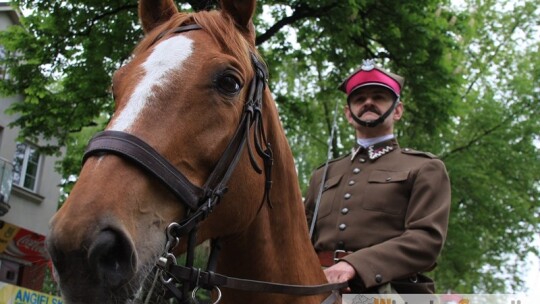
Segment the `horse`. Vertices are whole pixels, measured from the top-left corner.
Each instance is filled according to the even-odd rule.
[[[102,136],[87,153],[78,179],[67,200],[51,220],[47,246],[65,303],[142,303],[156,279],[166,284],[176,276],[163,270],[179,254],[206,240],[220,239],[220,250],[215,260],[217,275],[284,284],[318,286],[327,282],[310,241],[292,153],[279,119],[277,108],[267,85],[264,64],[255,47],[255,29],[252,21],[256,6],[255,0],[221,0],[219,10],[180,13],[172,0],[140,0],[138,10],[144,36],[134,50],[131,60],[114,73],[112,83],[115,111]],[[300,295],[232,289],[225,286],[222,292],[214,287],[213,298],[224,303],[320,303],[331,293]],[[170,223],[185,223],[174,227],[198,228],[193,238],[174,236]],[[160,174],[148,174],[160,165]],[[243,123],[246,117],[260,117]],[[208,191],[209,179],[215,187]],[[259,94],[260,105],[253,103]],[[147,295],[147,301],[159,301]],[[126,150],[124,145],[137,146]],[[189,221],[196,216],[198,223]]]

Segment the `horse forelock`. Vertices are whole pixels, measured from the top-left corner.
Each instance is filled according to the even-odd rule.
[[[218,11],[199,11],[201,12],[187,14],[181,12],[176,14],[168,21],[162,24],[146,35],[144,39],[138,44],[133,53],[135,56],[153,46],[157,42],[159,36],[180,26],[192,24],[197,24],[201,26],[203,31],[209,34],[212,38],[220,47],[223,52],[236,58],[242,66],[246,67],[247,76],[252,78],[251,60],[250,53],[255,54],[261,62],[263,61],[248,37],[237,30],[234,20]]]
[[[229,55],[235,56],[242,66],[247,68],[247,72],[248,78],[253,77],[252,70],[252,64],[250,54],[251,53],[255,54],[262,61],[255,48],[243,34],[238,31],[234,22],[232,19],[216,11],[212,11],[210,12],[200,12],[193,16],[194,21],[209,33],[213,39],[221,48],[223,52]]]

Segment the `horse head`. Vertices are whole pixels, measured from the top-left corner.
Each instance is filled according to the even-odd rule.
[[[265,82],[265,68],[255,48],[255,32],[252,21],[256,1],[221,1],[221,10],[192,13],[179,12],[172,0],[140,0],[139,14],[145,36],[137,46],[130,61],[113,75],[113,93],[116,105],[115,111],[105,131],[91,142],[78,180],[67,200],[51,221],[48,247],[66,303],[124,303],[141,302],[141,290],[152,280],[156,262],[169,249],[166,231],[171,223],[181,222],[204,211],[198,230],[196,242],[221,237],[223,245],[217,269],[223,273],[254,279],[296,284],[319,284],[325,281],[310,244],[291,152],[280,124],[276,108]],[[259,295],[237,291],[224,292],[224,300],[233,303],[292,303],[296,297]],[[181,238],[181,244],[174,248],[176,254],[186,250],[185,238]],[[319,301],[319,297],[303,297],[300,301]]]

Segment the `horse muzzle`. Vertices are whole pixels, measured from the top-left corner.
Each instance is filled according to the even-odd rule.
[[[137,255],[133,244],[127,235],[122,230],[112,226],[107,226],[97,230],[75,250],[66,250],[63,241],[62,236],[52,233],[47,242],[47,246],[56,271],[57,276],[60,280],[60,286],[63,292],[63,296],[67,303],[109,303],[112,293],[116,299],[129,298],[133,293],[132,287],[136,290],[137,286],[130,287],[130,282],[137,276]]]

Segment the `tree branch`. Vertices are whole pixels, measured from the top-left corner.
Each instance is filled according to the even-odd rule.
[[[130,4],[132,5],[127,5],[121,6],[115,9],[108,11],[102,13],[89,20],[89,24],[84,31],[80,31],[80,32],[73,34],[76,36],[88,36],[90,33],[94,25],[99,21],[109,16],[117,14],[122,11],[126,10],[137,9],[137,4]]]
[[[504,40],[497,46],[495,50],[486,62],[493,62],[494,58],[498,55],[503,46],[508,42],[511,41],[510,37],[511,37],[518,27],[519,23],[517,20],[510,29],[507,34]],[[483,67],[473,80],[471,82],[468,86],[465,92],[461,97],[463,99],[469,94],[473,87],[476,82],[480,79],[482,74],[492,65],[489,64],[484,64]]]
[[[468,149],[475,144],[479,142],[484,138],[490,135],[505,125],[510,122],[516,117],[518,117],[528,110],[531,104],[525,104],[517,111],[510,114],[499,123],[475,136],[471,140],[465,144],[451,150],[447,153],[442,154],[440,158],[443,160],[451,155]]]
[[[302,19],[308,18],[312,18],[321,16],[325,14],[332,8],[336,6],[338,2],[328,4],[328,5],[315,8],[306,6],[302,4],[299,4],[294,7],[294,10],[291,16],[284,17],[284,18],[278,21],[273,25],[264,33],[256,37],[256,45],[259,45],[267,41],[284,27]]]
[[[513,116],[509,116],[498,124],[489,129],[485,130],[465,144],[465,145],[460,146],[440,156],[440,159],[443,160],[447,158],[449,156],[455,153],[457,153],[468,149],[472,146],[480,141],[485,137],[496,131],[498,129],[507,123],[512,117]]]

